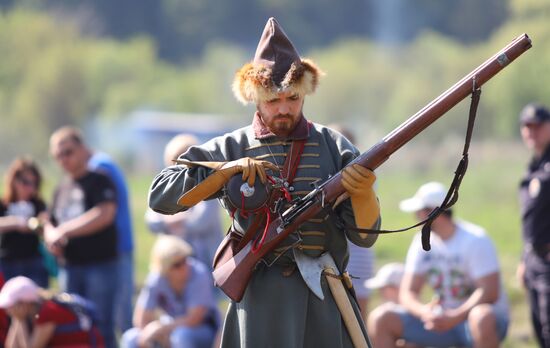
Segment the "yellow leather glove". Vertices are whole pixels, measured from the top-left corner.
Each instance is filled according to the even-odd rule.
[[[267,178],[266,169],[268,169],[279,172],[279,168],[274,164],[268,161],[258,160],[248,157],[229,162],[206,162],[178,161],[178,163],[190,166],[203,166],[216,170],[200,183],[184,194],[178,199],[178,204],[183,206],[190,207],[218,192],[229,180],[234,175],[239,172],[242,172],[242,179],[247,181],[250,186],[254,185],[257,175],[262,183],[266,183]]]
[[[356,225],[359,228],[372,228],[375,223],[379,218],[380,210],[379,204],[375,193],[373,189],[373,185],[376,179],[376,175],[370,170],[358,164],[354,164],[344,168],[342,172],[342,184],[346,190],[350,197],[354,214]],[[368,234],[361,234],[361,238],[366,238]]]
[[[228,180],[233,175],[239,172],[242,172],[242,177],[243,181],[247,180],[249,186],[253,186],[257,175],[259,176],[261,182],[265,184],[267,180],[266,168],[279,173],[279,168],[274,164],[268,161],[261,160],[257,160],[249,157],[245,157],[235,161],[228,162],[222,166],[220,172],[224,172],[226,170],[232,174],[226,179]]]

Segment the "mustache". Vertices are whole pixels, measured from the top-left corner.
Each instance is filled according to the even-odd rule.
[[[292,115],[288,114],[278,114],[273,117],[276,119],[284,118],[291,119],[292,119]]]

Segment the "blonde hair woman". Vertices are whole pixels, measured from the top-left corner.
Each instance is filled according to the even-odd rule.
[[[160,235],[152,249],[150,263],[150,273],[138,297],[134,312],[134,327],[126,332],[122,338],[122,347],[185,347],[210,348],[215,337],[219,324],[219,316],[211,285],[212,281],[209,268],[205,265],[191,256],[192,252],[190,245],[178,237],[167,235]]]

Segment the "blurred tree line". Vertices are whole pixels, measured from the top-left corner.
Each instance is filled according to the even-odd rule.
[[[305,47],[296,44],[304,56],[312,57],[327,74],[317,94],[306,100],[306,115],[315,121],[326,123],[338,121],[353,126],[359,138],[369,145],[402,122],[520,34],[526,32],[533,38],[534,47],[485,86],[480,107],[476,137],[507,139],[517,137],[517,114],[524,104],[534,100],[549,103],[550,45],[550,5],[544,0],[511,0],[504,8],[499,1],[489,1],[496,11],[471,1],[460,2],[467,8],[486,9],[486,14],[469,14],[486,26],[486,30],[467,28],[477,33],[477,37],[451,32],[451,23],[461,23],[456,17],[459,5],[447,2],[418,1],[428,7],[432,25],[415,27],[397,40],[380,40],[350,28],[368,23],[369,13],[356,18],[348,4],[337,4],[344,7],[345,24],[336,21],[334,5],[320,1],[309,9],[319,17],[305,15],[306,5],[288,1],[243,2],[239,7],[223,3],[214,5],[207,1],[102,1],[22,0],[17,2],[0,0],[3,11],[0,17],[0,143],[2,164],[21,152],[43,157],[47,152],[47,140],[52,130],[64,124],[84,125],[92,119],[122,120],[135,109],[150,109],[177,112],[211,113],[242,120],[249,120],[253,107],[242,107],[234,100],[230,88],[234,72],[251,57],[268,14],[275,14],[293,39],[311,43]],[[171,21],[180,28],[172,33],[174,42],[185,42],[196,34],[196,47],[190,44],[190,55],[176,63],[166,57],[178,57],[182,54],[163,53],[161,41],[143,26],[160,29]],[[445,116],[445,121],[437,122],[423,138],[435,141],[454,133],[462,134],[466,122],[467,104],[463,103]],[[163,18],[155,27],[152,19],[136,16],[133,6],[151,10],[149,16]],[[94,14],[75,8],[77,2],[98,8]],[[411,6],[406,2],[390,0],[396,6]],[[253,11],[261,2],[264,16]],[[435,28],[435,22],[444,22],[447,29]],[[161,10],[172,16],[170,20],[157,13]],[[361,2],[365,12],[368,2]]]
[[[424,29],[432,30],[464,42],[477,42],[485,39],[508,18],[508,0],[488,0],[481,2],[475,0],[451,1],[417,0],[348,0],[336,4],[328,0],[236,0],[228,1],[206,0],[78,0],[0,0],[1,9],[9,10],[16,7],[36,9],[50,13],[65,21],[78,18],[80,26],[85,32],[96,36],[126,40],[137,35],[146,34],[156,43],[160,57],[175,62],[180,62],[200,55],[211,40],[220,40],[247,47],[255,47],[256,41],[252,34],[262,28],[267,18],[273,16],[279,19],[296,45],[307,51],[317,47],[323,47],[334,42],[351,36],[364,37],[378,41],[406,42],[416,38]]]

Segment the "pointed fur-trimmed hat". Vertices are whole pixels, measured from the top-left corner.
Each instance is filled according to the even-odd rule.
[[[244,104],[272,99],[280,92],[292,91],[302,96],[313,93],[317,87],[319,78],[323,73],[311,60],[301,59],[297,51],[273,16],[267,22],[257,48],[253,61],[246,64],[236,73],[232,87],[236,98]]]

